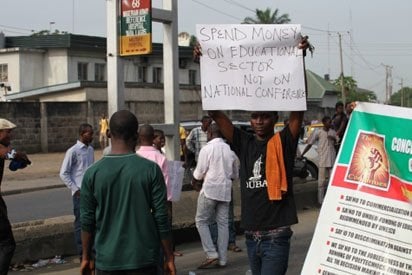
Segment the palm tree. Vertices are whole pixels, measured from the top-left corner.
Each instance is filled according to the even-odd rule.
[[[276,9],[272,14],[271,8],[268,8],[265,10],[256,9],[256,18],[246,17],[243,22],[245,24],[285,24],[291,22],[291,21],[288,14],[283,14],[279,16],[278,14],[280,10]]]

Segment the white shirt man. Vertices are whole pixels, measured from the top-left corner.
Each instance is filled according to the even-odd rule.
[[[207,259],[198,268],[207,268],[211,265],[216,265],[225,266],[227,262],[227,250],[229,238],[228,221],[229,204],[231,199],[231,194],[232,180],[238,177],[237,159],[236,155],[232,152],[228,144],[225,143],[216,124],[212,124],[208,130],[208,138],[209,142],[200,151],[197,165],[193,174],[194,180],[203,180],[203,185],[198,198],[196,218],[196,226],[198,230]],[[218,226],[218,235],[217,252],[213,243],[209,229],[209,225],[214,216]]]

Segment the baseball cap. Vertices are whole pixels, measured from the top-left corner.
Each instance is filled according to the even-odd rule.
[[[3,118],[0,118],[0,130],[12,129],[16,128],[16,125],[8,120]]]

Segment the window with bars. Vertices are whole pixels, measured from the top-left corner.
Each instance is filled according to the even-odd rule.
[[[158,84],[162,83],[162,68],[160,67],[154,67],[153,70],[153,83],[157,83]]]
[[[0,64],[0,82],[8,82],[8,64]]]
[[[147,83],[147,68],[146,66],[138,65],[137,67],[136,65],[137,73],[137,81],[140,83]]]
[[[105,81],[105,74],[106,66],[105,64],[97,63],[95,65],[95,81]]]
[[[79,62],[77,66],[78,72],[78,80],[88,80],[88,63],[80,62]]]

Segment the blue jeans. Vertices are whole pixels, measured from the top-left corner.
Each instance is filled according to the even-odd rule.
[[[261,238],[249,236],[245,233],[246,239],[246,243],[250,267],[253,275],[279,275],[286,274],[288,263],[290,244],[290,239],[293,233],[288,227],[287,229],[277,234],[273,234],[261,237]]]
[[[228,233],[228,216],[229,202],[218,201],[205,197],[204,193],[200,192],[198,199],[196,216],[195,218],[196,224],[201,240],[203,249],[208,259],[218,258],[221,265],[226,265],[227,261]],[[209,225],[213,222],[214,218],[217,223],[218,229],[217,252],[212,240]]]
[[[82,255],[82,249],[81,232],[80,213],[80,196],[74,195],[73,196],[73,211],[75,219],[74,224],[75,242],[77,251],[80,256]]]

